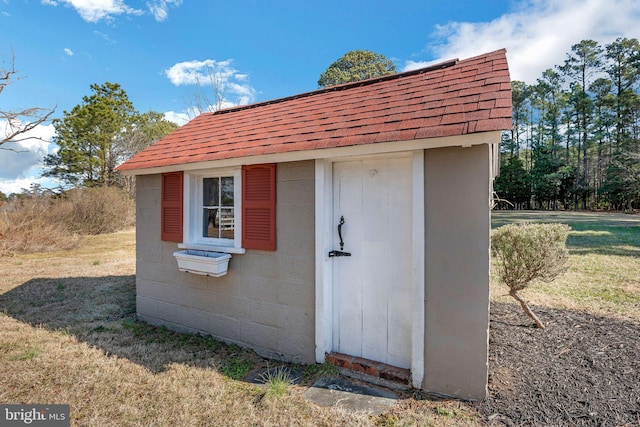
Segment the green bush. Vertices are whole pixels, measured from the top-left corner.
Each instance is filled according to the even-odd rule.
[[[491,237],[491,250],[496,262],[498,279],[510,288],[509,294],[519,302],[527,314],[532,317],[540,329],[545,327],[542,322],[538,319],[518,293],[536,280],[550,282],[566,270],[565,264],[568,259],[568,253],[566,242],[570,229],[569,225],[561,224],[543,224],[524,223],[506,225],[494,230]]]

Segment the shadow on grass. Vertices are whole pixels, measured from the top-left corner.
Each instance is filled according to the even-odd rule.
[[[36,278],[0,295],[0,311],[21,322],[74,336],[79,340],[103,351],[106,355],[125,358],[154,372],[162,372],[171,364],[180,363],[203,368],[213,368],[232,379],[243,379],[254,367],[260,367],[267,362],[252,351],[233,345],[227,345],[209,336],[174,332],[162,327],[157,327],[135,320],[135,275],[122,276],[51,278]]]

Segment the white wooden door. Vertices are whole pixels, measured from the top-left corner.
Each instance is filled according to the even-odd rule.
[[[333,216],[334,228],[333,249],[340,250],[340,242],[337,229],[341,217],[345,217],[342,232],[344,243],[344,252],[350,252],[351,256],[332,257],[333,269],[333,351],[378,361],[402,368],[411,368],[412,306],[412,162],[410,157],[392,157],[388,158],[337,162],[333,166]]]

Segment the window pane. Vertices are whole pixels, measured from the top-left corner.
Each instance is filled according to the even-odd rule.
[[[234,207],[234,177],[222,177],[221,180],[222,181],[221,206],[227,206]]]
[[[234,239],[234,208],[220,208],[219,223],[220,237],[228,239]]]
[[[203,178],[203,206],[219,206],[219,182],[220,178]]]
[[[223,239],[234,239],[235,232],[234,227],[234,177],[214,177],[212,178],[203,178],[202,183],[203,201],[202,210],[202,236],[206,238]]]
[[[213,209],[203,208],[203,237],[219,238],[220,229],[219,224],[219,214],[218,209]]]

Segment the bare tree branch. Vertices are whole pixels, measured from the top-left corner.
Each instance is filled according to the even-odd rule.
[[[4,130],[4,135],[0,135],[0,149],[18,152],[14,149],[3,147],[2,145],[8,142],[18,142],[33,139],[45,140],[37,137],[29,137],[17,138],[24,135],[38,126],[50,120],[57,107],[57,106],[52,109],[33,107],[17,111],[6,111],[0,110],[0,121],[6,121],[6,126]],[[21,78],[17,76],[18,72],[15,68],[15,56],[12,50],[10,67],[5,67],[4,63],[0,69],[0,93],[15,80],[20,80]]]

